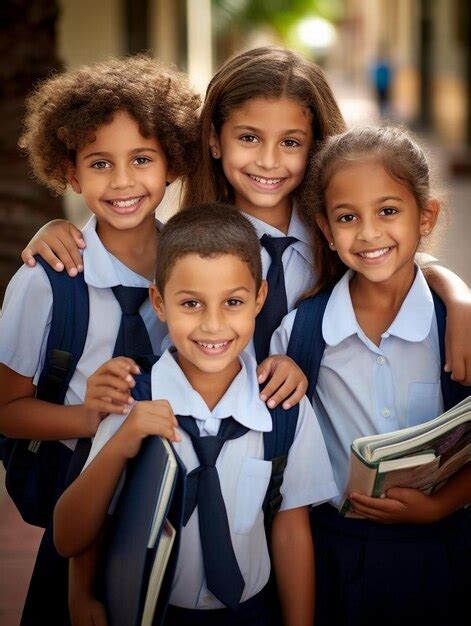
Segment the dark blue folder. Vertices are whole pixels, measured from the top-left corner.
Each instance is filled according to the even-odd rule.
[[[108,618],[109,626],[140,626],[142,617],[150,572],[158,546],[162,528],[160,528],[156,543],[153,549],[148,549],[149,538],[167,461],[167,452],[160,437],[153,436],[145,439],[139,455],[128,463],[124,486],[119,498],[116,510],[112,516],[102,565],[103,579],[103,596]],[[178,555],[183,512],[185,468],[175,453],[177,469],[170,497],[163,517],[168,519],[177,532],[161,587],[152,626],[160,626],[163,622],[170,593]]]

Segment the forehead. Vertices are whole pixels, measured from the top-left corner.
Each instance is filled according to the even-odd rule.
[[[339,168],[334,171],[326,189],[326,198],[327,206],[340,203],[364,202],[373,202],[379,198],[390,197],[399,197],[405,201],[411,201],[415,203],[415,199],[406,184],[393,177],[379,160],[370,158],[351,162],[342,163]]]
[[[117,111],[113,116],[110,121],[100,125],[97,129],[90,133],[89,141],[80,148],[79,147],[78,153],[91,147],[95,148],[99,151],[118,151],[121,149],[142,147],[159,148],[157,137],[153,136],[147,138],[142,135],[137,121],[127,111]]]
[[[279,98],[263,98],[261,97],[248,100],[238,107],[231,111],[225,123],[232,125],[245,125],[263,128],[298,129],[309,132],[311,128],[311,114],[309,109],[293,100],[285,97]]]
[[[210,257],[192,253],[177,259],[169,273],[165,289],[172,292],[187,291],[210,294],[223,293],[241,288],[255,291],[255,281],[248,264],[239,257],[232,254],[218,254]]]

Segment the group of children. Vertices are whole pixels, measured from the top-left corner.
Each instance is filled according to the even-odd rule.
[[[336,508],[345,486],[350,442],[356,437],[398,429],[431,419],[444,410],[439,337],[430,285],[447,305],[447,369],[458,382],[470,385],[469,292],[457,277],[436,265],[419,269],[416,254],[422,240],[432,233],[441,206],[430,191],[428,165],[421,149],[406,131],[393,128],[347,129],[321,69],[295,52],[267,46],[239,54],[222,65],[209,85],[202,109],[181,74],[142,57],[114,60],[58,75],[39,86],[30,98],[22,141],[36,176],[56,192],[68,186],[82,194],[93,216],[81,233],[64,221],[43,228],[23,253],[24,263],[7,288],[0,325],[0,431],[7,437],[64,441],[58,503],[43,536],[21,624],[106,625],[105,610],[97,596],[101,538],[112,499],[127,461],[138,454],[143,438],[154,433],[170,440],[189,473],[202,465],[199,440],[231,432],[211,466],[216,467],[228,530],[223,563],[207,552],[213,532],[196,506],[183,529],[165,624],[270,625],[280,621],[269,580],[273,569],[284,625],[337,624],[455,624],[466,605],[466,572],[471,554],[469,516],[465,507],[471,502],[470,467],[465,467],[439,491],[429,496],[412,489],[395,489],[379,500],[349,493],[359,519],[340,518]],[[90,310],[86,341],[61,406],[34,397],[45,358],[54,305],[48,275],[32,256],[38,252],[59,271],[65,267],[72,278],[81,272],[88,289]],[[306,378],[287,353],[300,299],[331,289],[321,326],[325,347],[313,396],[305,398]],[[283,474],[282,502],[267,538],[262,507],[273,467],[264,454],[264,434],[272,429],[271,409],[281,402],[286,410],[299,403],[296,431]],[[154,216],[168,182],[181,177],[185,186],[181,210],[163,226]],[[131,395],[147,351],[162,356],[151,368],[152,402],[134,401]],[[70,473],[70,464],[84,465],[74,441],[95,437],[83,473]],[[141,293],[132,311],[122,298]]]

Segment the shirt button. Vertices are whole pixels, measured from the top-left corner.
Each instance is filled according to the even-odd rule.
[[[385,358],[382,356],[378,356],[376,360],[379,365],[383,365],[385,362]]]
[[[390,410],[386,408],[383,408],[381,412],[382,416],[385,417],[389,417],[390,415]]]

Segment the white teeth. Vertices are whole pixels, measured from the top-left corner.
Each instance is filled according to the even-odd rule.
[[[208,343],[198,342],[200,345],[207,349],[219,349],[227,345],[228,343],[228,341],[226,341],[222,343],[217,343],[211,344],[213,343]]]
[[[137,197],[138,198],[134,198],[125,200],[115,200],[110,201],[111,203],[112,204],[118,208],[129,208],[135,205],[139,202],[141,198]]]
[[[275,178],[271,179],[259,177],[254,175],[250,175],[251,178],[257,182],[258,182],[265,185],[273,185],[277,184],[283,180],[283,178]]]
[[[375,258],[379,257],[383,255],[390,250],[390,247],[385,247],[387,248],[384,248],[372,251],[365,251],[357,253],[362,257],[365,258]]]

